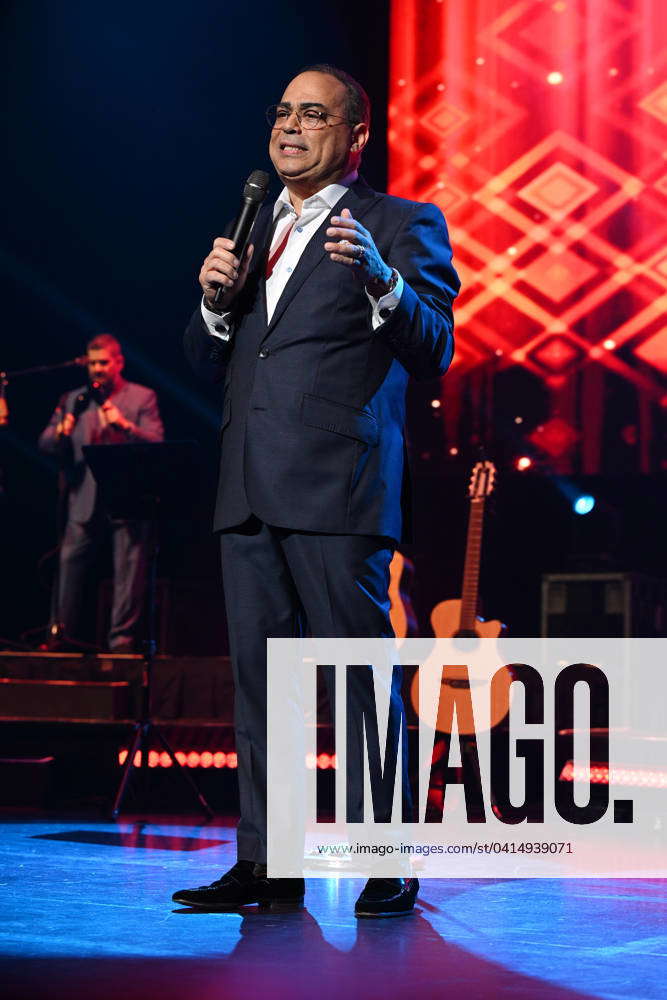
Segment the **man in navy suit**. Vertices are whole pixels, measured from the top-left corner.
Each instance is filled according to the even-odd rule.
[[[348,74],[325,64],[303,70],[287,87],[279,104],[269,108],[270,156],[284,187],[276,202],[261,209],[245,259],[237,260],[231,239],[217,238],[198,275],[204,296],[186,331],[185,346],[191,365],[204,376],[224,377],[221,468],[214,528],[221,532],[223,571],[235,689],[235,712],[241,810],[237,835],[238,863],[211,886],[177,892],[173,900],[193,906],[228,908],[251,902],[299,901],[304,892],[303,880],[266,878],[266,638],[300,636],[307,627],[318,637],[391,637],[388,591],[389,565],[397,542],[406,535],[409,489],[404,432],[406,385],[410,374],[421,380],[444,374],[453,355],[452,303],[459,289],[445,221],[436,206],[410,202],[374,192],[359,178],[358,168],[369,134],[370,109],[366,93]],[[370,880],[356,905],[357,916],[410,913],[418,887],[416,879]],[[358,780],[347,812],[360,810],[364,790]],[[359,712],[372,696],[361,681],[355,696]],[[212,302],[220,284],[225,291],[217,311]],[[357,762],[363,776],[361,736]]]
[[[85,445],[123,443],[135,441],[162,441],[163,427],[154,390],[123,379],[124,358],[119,340],[108,334],[100,334],[87,345],[88,385],[72,390],[61,399],[39,441],[42,450],[60,456],[67,481],[67,519],[60,550],[59,572],[54,603],[54,621],[61,628],[66,641],[77,638],[86,579],[91,562],[104,534],[111,531],[114,563],[113,597],[108,647],[115,652],[133,652],[136,626],[142,611],[147,565],[148,523],[143,521],[110,520],[98,502],[96,482],[84,459],[82,450]]]

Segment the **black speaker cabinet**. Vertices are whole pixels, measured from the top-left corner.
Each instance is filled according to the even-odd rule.
[[[651,637],[667,635],[667,581],[632,573],[605,573],[549,574],[542,576],[541,636],[548,637]]]

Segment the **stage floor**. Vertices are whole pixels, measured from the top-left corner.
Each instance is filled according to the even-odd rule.
[[[509,998],[523,1000],[573,1000],[585,997],[654,999],[665,997],[667,988],[667,882],[655,880],[434,880],[424,882],[414,915],[392,920],[354,920],[353,905],[363,883],[358,880],[312,879],[307,883],[306,908],[295,913],[271,914],[250,906],[237,913],[199,913],[176,906],[169,900],[174,889],[209,883],[236,859],[232,823],[197,824],[190,819],[108,823],[17,818],[0,817],[0,875],[3,902],[0,928],[0,991],[3,997],[159,1000],[256,997],[325,1000],[329,998]]]

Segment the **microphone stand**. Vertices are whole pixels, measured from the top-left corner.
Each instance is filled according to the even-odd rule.
[[[41,365],[7,372],[0,369],[0,380],[5,388],[9,384],[9,379],[38,374],[46,374],[58,370],[76,366],[83,367],[86,363],[85,358],[82,356],[71,360],[47,365]]]
[[[11,371],[0,370],[0,427],[8,425],[10,413],[6,399],[6,391],[11,379],[38,374],[47,374],[51,372],[77,366],[84,367],[86,363],[85,355],[71,360],[47,365],[42,365]]]

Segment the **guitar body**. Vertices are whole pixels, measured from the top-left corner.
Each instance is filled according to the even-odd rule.
[[[434,635],[439,638],[453,638],[460,630],[462,603],[461,599],[452,599],[441,602],[435,606],[431,614],[431,623]],[[477,618],[474,625],[474,631],[480,638],[497,638],[503,630],[503,624],[498,620],[491,620],[487,621]]]
[[[453,638],[462,631],[460,626],[462,602],[459,598],[440,602],[431,613],[431,623],[435,638]],[[490,712],[490,728],[503,721],[506,715],[506,701],[502,689],[491,692]],[[456,677],[456,669],[450,668],[448,672],[448,678],[441,681],[442,686],[447,685],[451,688],[485,685],[489,687],[490,677],[469,676],[469,680]],[[474,634],[480,638],[498,638],[505,627],[499,620],[484,621],[478,618],[474,622]],[[439,704],[435,727],[438,732],[451,732],[451,715],[445,699],[441,697]],[[457,726],[459,734],[464,737],[475,735],[480,728],[479,723],[463,714],[457,714]],[[411,684],[411,701],[414,711],[419,715],[419,673],[416,672]],[[512,678],[508,668],[504,668],[507,672],[507,682]],[[466,637],[472,637],[472,630],[465,633]]]

